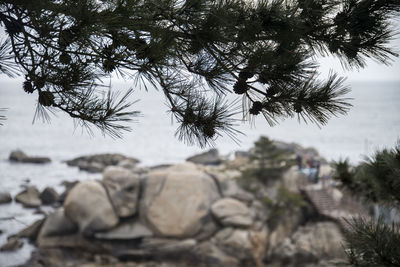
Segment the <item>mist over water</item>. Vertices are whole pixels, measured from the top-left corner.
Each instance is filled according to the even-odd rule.
[[[131,124],[132,132],[124,134],[123,139],[113,139],[94,129],[94,135],[89,135],[83,128],[75,127],[72,119],[61,113],[52,114],[50,123],[36,122],[32,125],[36,104],[36,94],[28,95],[22,89],[22,81],[0,81],[0,108],[9,108],[5,113],[7,119],[0,128],[0,190],[8,191],[14,196],[22,190],[21,184],[29,184],[37,186],[40,191],[47,186],[53,186],[61,193],[60,181],[100,178],[100,174],[92,175],[67,166],[62,161],[83,155],[98,153],[120,153],[140,159],[142,166],[181,162],[186,158],[209,148],[202,149],[195,146],[188,146],[173,136],[178,125],[171,122],[171,118],[161,92],[154,90],[147,92],[143,90],[136,90],[133,97],[141,100],[132,107],[142,112],[142,116],[137,118],[137,122]],[[248,150],[261,135],[265,135],[273,139],[288,142],[295,142],[306,147],[311,146],[316,148],[322,156],[329,160],[335,160],[348,157],[354,164],[363,159],[363,155],[371,155],[377,148],[392,147],[400,137],[400,82],[386,82],[366,83],[351,83],[352,91],[348,96],[352,98],[353,107],[347,116],[332,118],[327,125],[320,128],[312,124],[298,123],[297,119],[287,120],[274,127],[270,127],[261,115],[257,118],[254,127],[247,122],[238,124],[237,129],[246,134],[237,136],[242,143],[238,144],[226,136],[216,139],[216,146],[222,155],[228,155],[237,150]],[[0,229],[4,231],[0,238],[0,245],[5,242],[7,236],[16,232],[40,217],[23,208],[17,202],[9,205],[0,205],[0,218],[15,217],[17,220],[0,220]],[[30,155],[46,156],[52,158],[52,163],[45,165],[21,164],[12,164],[7,161],[10,151],[20,149]],[[26,243],[24,248],[16,252],[0,253],[0,267],[24,263],[29,257],[31,248]],[[117,89],[128,89],[130,84],[114,83],[113,87]],[[24,182],[29,179],[29,183]]]

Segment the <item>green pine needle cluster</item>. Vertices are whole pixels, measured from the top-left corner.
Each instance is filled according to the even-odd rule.
[[[354,194],[360,196],[365,200],[391,207],[398,209],[400,201],[400,141],[394,149],[384,149],[375,153],[376,154],[358,166],[354,167],[350,166],[347,160],[335,163],[336,171],[335,178],[341,182],[342,186],[348,189]],[[388,225],[381,216],[376,222],[372,219],[356,218],[352,220],[348,221],[350,227],[345,234],[345,242],[346,252],[348,256],[349,264],[353,266],[385,266],[389,267],[400,266],[400,225],[397,221]]]
[[[212,144],[217,137],[224,133],[235,138],[236,134],[234,116],[237,112],[237,105],[225,102],[224,97],[229,94],[239,94],[242,98],[242,112],[245,119],[262,114],[271,125],[282,119],[296,117],[301,120],[324,124],[333,116],[345,114],[351,106],[345,94],[349,91],[343,80],[332,72],[326,81],[318,79],[318,65],[315,59],[318,55],[334,55],[341,59],[344,66],[362,68],[369,57],[387,65],[396,53],[387,46],[394,33],[389,22],[400,10],[400,2],[396,0],[259,0],[255,1],[233,0],[88,0],[78,1],[62,0],[6,0],[0,2],[0,24],[9,36],[0,47],[0,73],[9,74],[22,73],[26,78],[22,89],[37,96],[39,113],[46,117],[46,111],[62,110],[84,125],[91,124],[115,136],[128,129],[117,122],[130,120],[139,113],[130,110],[131,104],[125,95],[121,97],[126,103],[115,102],[113,107],[108,96],[102,97],[100,92],[111,89],[102,87],[101,80],[113,74],[161,89],[166,99],[172,115],[179,124],[176,136],[190,144],[196,143],[202,146]],[[8,64],[11,56],[18,66]],[[3,51],[13,51],[10,56]]]
[[[350,265],[360,267],[380,266],[391,267],[400,266],[400,224],[398,223],[386,224],[381,218],[376,222],[360,218],[356,218],[348,222],[351,228],[345,232],[345,242],[346,252]]]
[[[396,205],[400,205],[400,142],[394,149],[384,149],[375,153],[375,155],[367,159],[361,164],[355,167],[350,166],[347,160],[335,163],[335,170],[336,168],[335,178],[341,182],[344,187],[352,191],[353,194],[361,196],[371,201],[385,204]]]

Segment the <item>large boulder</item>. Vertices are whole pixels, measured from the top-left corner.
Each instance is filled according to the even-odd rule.
[[[218,200],[211,206],[211,210],[213,214],[218,220],[221,224],[225,226],[248,227],[253,224],[253,220],[250,211],[247,206],[243,203],[235,199],[231,198],[223,198]]]
[[[15,200],[20,203],[24,205],[26,207],[33,207],[31,208],[39,207],[42,203],[41,199],[40,198],[40,193],[36,187],[32,186],[30,186],[23,191],[16,195]]]
[[[133,173],[130,171],[121,167],[111,166],[107,167],[103,174],[103,183],[108,193],[110,199],[114,207],[116,212],[119,217],[127,217],[131,216],[135,214],[137,210],[139,193],[140,189],[140,179],[138,175]]]
[[[65,212],[66,216],[78,225],[81,232],[87,235],[93,234],[94,232],[108,230],[116,226],[119,220],[109,200],[105,189],[98,181],[86,181],[76,185],[69,193],[64,203]]]
[[[55,190],[55,189],[51,187],[47,187],[41,192],[40,197],[40,198],[43,204],[48,205],[50,205],[54,203],[59,199],[59,195],[58,194]]]
[[[196,164],[211,165],[218,165],[222,163],[222,159],[220,157],[217,149],[210,149],[209,151],[187,158],[186,161],[192,162]]]
[[[13,162],[27,163],[31,163],[40,164],[47,163],[51,162],[51,159],[47,157],[30,156],[26,155],[23,151],[19,150],[15,150],[10,153],[9,160]]]
[[[83,156],[70,160],[66,161],[67,165],[72,166],[77,166],[80,170],[84,170],[89,172],[94,173],[102,172],[108,166],[115,166],[124,161],[129,160],[131,165],[140,161],[138,159],[132,158],[119,154],[94,154],[96,155]]]
[[[65,188],[64,192],[59,196],[58,201],[60,201],[62,203],[64,202],[67,196],[73,187],[79,183],[79,181],[77,180],[73,181],[62,181],[61,183]]]
[[[159,236],[180,238],[193,237],[201,233],[205,229],[213,229],[207,225],[214,224],[210,215],[210,206],[219,196],[217,186],[211,177],[197,168],[193,163],[186,163],[155,171],[150,172],[144,182],[145,183],[143,197],[140,204],[141,206],[140,215],[142,220]]]
[[[0,204],[4,204],[9,203],[12,201],[12,197],[11,197],[10,193],[6,192],[0,192]]]
[[[238,185],[237,180],[242,174],[240,171],[234,170],[225,170],[215,169],[215,167],[209,167],[207,171],[210,175],[212,175],[219,185],[219,188],[223,196],[237,199],[244,202],[249,203],[254,200],[254,196],[250,193],[246,191]]]

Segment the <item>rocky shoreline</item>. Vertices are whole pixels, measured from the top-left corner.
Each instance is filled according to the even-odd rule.
[[[321,215],[300,190],[299,181],[306,179],[296,166],[290,167],[279,180],[262,183],[245,179],[242,171],[252,164],[249,160],[249,152],[238,152],[233,160],[227,160],[220,156],[217,150],[211,150],[205,153],[191,157],[185,163],[150,167],[137,167],[139,160],[118,154],[105,154],[79,157],[65,162],[88,172],[101,173],[101,179],[78,182],[64,182],[65,192],[59,195],[53,188],[47,188],[40,192],[34,187],[28,187],[13,198],[28,208],[39,208],[43,205],[49,205],[54,208],[53,212],[18,233],[8,237],[8,241],[0,250],[18,249],[21,245],[21,238],[28,238],[36,247],[30,260],[21,266],[212,266],[330,266],[335,262],[342,262],[345,256],[342,246],[342,230],[337,222]],[[297,145],[278,142],[274,146],[289,153],[289,159],[312,152],[316,156],[316,150],[302,148]],[[0,199],[6,206],[11,200],[11,196],[1,192]],[[276,211],[282,203],[292,206]],[[302,203],[297,205],[292,199]],[[248,189],[257,188],[257,192]],[[250,184],[243,185],[243,180]]]

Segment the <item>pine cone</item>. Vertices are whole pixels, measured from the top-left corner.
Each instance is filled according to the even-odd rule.
[[[54,94],[49,91],[41,91],[39,94],[39,103],[44,106],[50,106],[54,105]]]
[[[25,81],[23,84],[23,88],[26,93],[33,93],[35,89],[33,87],[31,82],[29,81]]]
[[[240,79],[234,84],[233,89],[236,94],[243,94],[248,90],[248,86],[245,80],[241,79]]]
[[[23,27],[22,23],[14,19],[10,20],[5,19],[4,21],[3,19],[4,24],[6,28],[6,32],[10,35],[15,35],[22,32],[23,31]]]
[[[258,115],[261,111],[263,107],[263,104],[259,101],[254,101],[252,106],[249,110],[249,113],[253,115]]]
[[[242,79],[246,80],[252,78],[254,75],[255,74],[247,70],[242,70],[239,74],[239,78]]]

